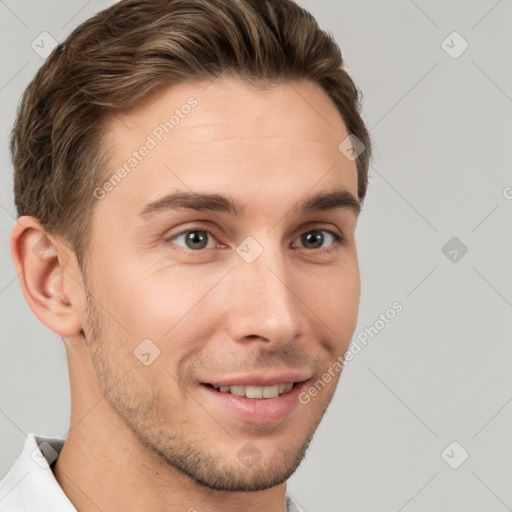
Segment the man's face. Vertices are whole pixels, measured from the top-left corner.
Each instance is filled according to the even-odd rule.
[[[109,123],[108,140],[112,157],[107,179],[134,156],[126,171],[95,205],[87,277],[89,300],[84,329],[100,387],[107,401],[145,447],[207,487],[228,490],[257,490],[283,483],[297,467],[334,393],[339,373],[307,404],[300,404],[298,394],[316,382],[346,350],[356,325],[360,286],[354,233],[358,216],[353,208],[327,205],[301,211],[305,201],[317,194],[343,190],[357,197],[357,166],[337,149],[348,133],[335,107],[320,87],[311,83],[281,84],[261,93],[250,89],[242,82],[220,78],[214,82],[172,87],[131,113]],[[225,209],[199,210],[177,206],[164,198],[177,192],[229,196],[244,209],[235,214]],[[167,134],[161,126],[177,108],[179,112]]]

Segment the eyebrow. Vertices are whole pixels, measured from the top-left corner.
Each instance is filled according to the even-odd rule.
[[[146,205],[139,214],[140,217],[147,218],[159,212],[182,209],[201,211],[211,211],[227,213],[236,216],[243,216],[246,212],[246,206],[230,196],[213,193],[176,192],[169,194]],[[318,211],[325,211],[339,209],[348,209],[359,215],[361,208],[359,200],[346,190],[342,189],[333,190],[320,192],[301,201],[294,208],[295,213],[302,214]]]

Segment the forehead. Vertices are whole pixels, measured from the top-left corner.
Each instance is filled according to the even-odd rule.
[[[334,103],[320,85],[308,80],[278,82],[261,87],[250,84],[238,78],[223,77],[210,81],[177,84],[163,89],[145,99],[139,106],[122,115],[115,116],[111,121],[109,130],[122,132],[126,129],[132,130],[140,128],[147,130],[150,126],[145,123],[162,122],[191,99],[196,98],[198,106],[191,109],[194,115],[189,115],[186,122],[180,122],[174,133],[182,132],[187,128],[206,127],[210,124],[226,124],[225,129],[236,135],[243,136],[247,134],[252,135],[255,130],[281,134],[284,128],[297,137],[305,128],[307,138],[322,138],[324,134],[318,133],[318,129],[329,129],[333,132],[345,131],[345,127]],[[297,124],[299,117],[303,122]]]
[[[144,202],[153,201],[165,191],[222,192],[228,189],[244,203],[254,197],[255,191],[265,195],[269,200],[283,198],[283,194],[301,196],[318,184],[318,188],[341,187],[350,191],[357,197],[357,165],[343,156],[338,147],[348,134],[342,119],[332,101],[319,85],[307,81],[282,83],[260,91],[237,79],[218,79],[210,83],[180,84],[160,92],[129,113],[112,118],[108,124],[106,140],[111,157],[105,176],[106,182],[123,168],[121,180],[117,178],[103,201],[131,216],[135,208],[144,208]]]

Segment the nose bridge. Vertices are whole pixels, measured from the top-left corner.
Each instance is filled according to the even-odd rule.
[[[250,337],[257,337],[275,345],[284,345],[293,339],[300,330],[300,304],[289,278],[289,267],[282,252],[277,248],[265,247],[259,255],[251,262],[251,257],[246,257],[243,252],[244,247],[242,242],[239,247],[238,254],[231,276],[231,295],[229,319],[229,329],[233,340],[242,341]],[[249,250],[246,254],[258,249],[249,245]]]

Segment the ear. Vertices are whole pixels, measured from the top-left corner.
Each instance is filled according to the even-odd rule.
[[[73,251],[57,237],[49,235],[34,217],[22,216],[17,221],[12,231],[10,241],[11,252],[18,275],[19,280],[26,302],[39,320],[46,326],[61,337],[67,337],[79,334],[82,328],[82,310],[84,299],[82,276]]]

